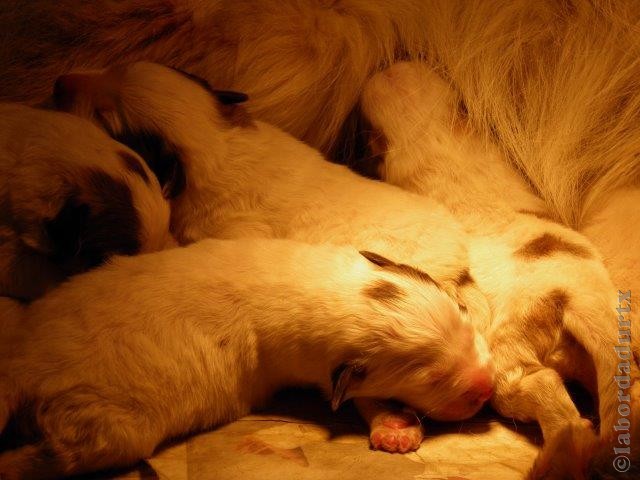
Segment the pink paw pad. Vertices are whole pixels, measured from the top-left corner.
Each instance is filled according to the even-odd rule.
[[[419,447],[423,437],[422,428],[417,418],[413,415],[402,413],[396,413],[394,414],[386,414],[377,422],[372,426],[370,437],[371,446],[375,449],[391,452],[395,452],[404,453],[415,450]]]

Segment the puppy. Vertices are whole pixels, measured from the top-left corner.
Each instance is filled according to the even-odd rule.
[[[241,93],[213,91],[207,84],[182,73],[156,64],[137,63],[111,68],[102,73],[66,75],[57,80],[56,91],[58,104],[103,126],[109,133],[137,150],[161,179],[174,176],[165,173],[183,169],[187,189],[172,200],[172,230],[180,242],[186,243],[204,238],[270,237],[287,238],[314,243],[348,244],[397,258],[428,273],[435,282],[452,297],[453,307],[470,313],[480,323],[487,321],[489,314],[486,300],[469,278],[465,233],[451,215],[439,204],[382,183],[362,178],[344,167],[327,162],[318,152],[275,127],[253,120],[239,103],[246,99]],[[380,425],[377,408],[362,401],[360,407],[369,422],[377,425],[371,435],[373,446],[392,450],[417,448],[422,436],[417,424],[396,430],[390,421]],[[441,418],[466,418],[478,410],[491,391],[485,377],[481,377],[468,408],[440,414]],[[487,358],[485,369],[489,377],[492,367]]]
[[[470,254],[472,274],[489,300],[495,316],[486,334],[497,369],[497,387],[491,403],[503,415],[525,421],[537,420],[543,430],[545,445],[530,474],[534,478],[584,478],[596,448],[612,456],[612,444],[617,443],[621,401],[625,401],[634,419],[640,414],[640,385],[621,387],[613,377],[626,376],[628,381],[638,378],[638,369],[630,357],[630,345],[626,341],[624,359],[614,350],[630,333],[619,331],[617,317],[618,296],[595,248],[581,235],[552,221],[543,203],[494,148],[485,146],[466,126],[460,117],[454,95],[449,86],[423,63],[399,63],[375,76],[368,83],[362,98],[362,112],[371,126],[372,148],[381,160],[379,171],[383,180],[445,203],[472,235]],[[563,379],[576,379],[594,392],[599,405],[601,443],[597,441],[590,423],[581,417],[563,385]],[[591,468],[611,467],[610,459]],[[634,425],[633,433],[640,433],[640,426]]]
[[[139,156],[125,146],[114,141],[89,122],[64,113],[44,111],[13,104],[0,104],[0,295],[26,300],[34,299],[68,276],[101,264],[111,253],[128,255],[158,250],[173,242],[169,232],[169,205],[162,195],[158,181]]]
[[[24,309],[21,321],[2,317],[3,334],[0,345],[0,430],[14,413],[35,419],[36,441],[0,454],[0,476],[3,480],[55,478],[104,468],[126,466],[151,455],[163,440],[206,429],[237,418],[264,402],[279,387],[294,385],[317,385],[329,396],[334,409],[347,399],[358,397],[393,397],[421,411],[445,415],[453,409],[468,413],[470,400],[475,401],[479,377],[488,382],[485,359],[478,356],[473,326],[423,272],[391,261],[374,253],[328,245],[310,245],[281,240],[244,239],[235,241],[206,240],[190,246],[134,257],[117,257],[103,267],[74,278]]]

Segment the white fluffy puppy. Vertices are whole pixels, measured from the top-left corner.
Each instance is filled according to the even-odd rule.
[[[44,111],[13,104],[0,104],[0,295],[29,300],[38,296],[67,276],[100,264],[111,254],[131,254],[159,250],[172,241],[169,231],[169,203],[163,198],[158,181],[139,156],[125,146],[113,140],[89,122],[65,113]]]
[[[335,410],[343,400],[359,396],[395,398],[425,412],[439,412],[451,408],[468,409],[468,393],[486,368],[475,352],[473,328],[424,273],[374,254],[349,247],[304,244],[286,240],[246,239],[237,241],[205,240],[187,247],[132,257],[117,257],[103,267],[74,278],[24,309],[20,319],[0,315],[0,431],[14,413],[31,420],[39,438],[32,443],[0,454],[0,477],[4,480],[53,478],[110,467],[126,466],[151,455],[161,442],[238,418],[266,400],[276,389],[290,385],[317,385],[328,395]]]
[[[379,169],[384,180],[444,202],[471,232],[471,273],[489,299],[494,315],[493,323],[486,333],[497,370],[497,384],[492,403],[501,414],[525,421],[538,420],[543,431],[545,446],[532,471],[533,478],[582,478],[597,447],[610,459],[619,435],[629,435],[629,424],[621,425],[620,405],[625,401],[633,417],[640,415],[640,383],[631,389],[628,382],[638,377],[638,370],[630,355],[629,330],[619,328],[617,317],[618,296],[595,248],[580,234],[550,220],[543,203],[494,148],[485,146],[465,125],[459,114],[452,89],[424,63],[399,63],[372,78],[365,89],[362,100],[362,111],[372,128],[372,146],[383,159]],[[563,385],[563,379],[576,379],[596,394],[599,406],[601,447],[597,442],[590,423],[582,418]],[[611,461],[591,466],[611,468]],[[616,381],[615,376],[627,378],[622,384]],[[640,432],[640,425],[635,425],[632,435]]]
[[[439,204],[382,183],[360,177],[343,166],[328,163],[317,151],[275,127],[252,120],[238,102],[247,99],[242,94],[213,91],[205,83],[174,70],[156,64],[137,63],[111,68],[101,73],[73,74],[61,77],[56,84],[56,101],[68,110],[91,119],[141,154],[162,180],[166,170],[184,169],[187,189],[172,201],[172,230],[180,241],[185,243],[208,237],[232,238],[253,236],[287,238],[314,243],[327,242],[352,245],[396,258],[429,273],[435,282],[451,296],[454,308],[466,309],[479,324],[488,321],[489,313],[486,301],[469,276],[465,233],[456,220]],[[421,439],[419,426],[411,425],[398,429],[389,422],[381,425],[375,407],[361,405],[364,415],[374,427],[371,438],[374,446],[391,450],[417,448]],[[478,337],[476,354],[482,358],[484,371],[468,394],[469,402],[465,408],[452,408],[430,413],[436,417],[454,419],[470,417],[478,410],[491,393],[493,377],[490,361],[484,354],[484,339]]]

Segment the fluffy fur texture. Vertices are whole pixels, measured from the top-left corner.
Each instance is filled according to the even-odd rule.
[[[226,0],[204,1],[146,0],[134,2],[114,2],[103,0],[88,3],[65,0],[54,3],[43,0],[11,0],[0,5],[0,24],[5,26],[3,48],[0,52],[0,64],[7,66],[0,73],[1,94],[4,98],[38,101],[49,95],[55,78],[66,71],[81,68],[103,68],[115,62],[130,62],[144,59],[179,67],[204,77],[219,88],[232,88],[247,92],[254,100],[251,104],[252,113],[325,150],[331,150],[342,124],[357,100],[360,88],[368,75],[386,61],[395,58],[401,43],[411,47],[424,35],[422,21],[428,13],[428,6],[417,0],[328,0],[288,0],[277,2],[266,0],[233,1]]]
[[[640,198],[640,76],[640,5],[637,1],[619,2],[606,0],[530,1],[524,0],[493,2],[469,0],[462,2],[444,2],[425,19],[425,30],[429,32],[429,55],[456,86],[465,102],[471,122],[487,135],[496,137],[509,159],[525,176],[545,201],[554,217],[583,232],[600,249],[615,286],[622,291],[640,292],[640,229],[627,226],[640,224],[640,210],[634,207]],[[640,348],[640,338],[636,335],[633,342]]]
[[[394,187],[360,177],[343,166],[329,163],[315,150],[275,127],[261,122],[245,122],[240,125],[229,120],[233,110],[243,109],[241,105],[223,105],[210,90],[181,73],[159,65],[140,62],[124,67],[115,67],[102,73],[77,76],[65,94],[65,103],[73,112],[92,119],[107,129],[112,135],[133,138],[151,135],[162,139],[166,150],[180,153],[174,158],[184,168],[187,189],[172,201],[172,229],[179,241],[186,243],[208,237],[231,238],[256,236],[294,239],[307,242],[347,244],[393,256],[428,273],[453,299],[481,325],[489,320],[487,301],[472,282],[463,281],[469,275],[465,233],[451,215],[440,205]],[[481,406],[480,395],[466,407],[451,407],[448,412],[427,412],[432,416],[442,418],[462,418],[472,415]]]
[[[338,142],[339,133],[355,106],[365,80],[374,72],[400,57],[426,57],[454,84],[466,104],[470,121],[481,131],[497,138],[508,157],[525,175],[550,208],[552,215],[571,227],[582,229],[602,252],[617,288],[640,292],[640,241],[638,229],[620,228],[620,218],[630,225],[640,224],[640,212],[633,206],[639,197],[640,167],[640,59],[640,11],[637,1],[585,0],[501,0],[489,2],[482,0],[290,0],[202,1],[148,0],[133,2],[92,1],[11,0],[0,3],[0,23],[3,27],[0,49],[0,99],[40,101],[49,94],[55,77],[74,68],[102,68],[115,61],[152,60],[189,70],[202,76],[220,88],[234,88],[250,93],[250,109],[257,117],[277,125],[327,153],[341,157],[354,150],[351,135],[345,134],[346,142]]]
[[[640,376],[634,360],[622,362],[613,347],[620,343],[617,311],[618,296],[596,250],[585,237],[550,220],[544,204],[504,159],[498,150],[485,146],[460,118],[455,97],[450,87],[424,63],[399,63],[372,78],[364,89],[361,110],[373,128],[374,145],[386,144],[386,150],[377,153],[384,158],[379,171],[386,181],[445,203],[471,234],[471,273],[489,299],[493,314],[492,325],[485,331],[497,370],[497,387],[491,403],[503,415],[526,421],[536,420],[541,424],[546,444],[532,476],[536,478],[583,478],[597,446],[590,423],[582,419],[562,383],[562,379],[576,379],[594,392],[599,404],[601,448],[613,456],[612,445],[617,445],[619,387],[613,377],[628,373],[632,381]],[[631,401],[633,418],[640,415],[640,398],[635,391]],[[633,425],[632,437],[640,433],[640,425]],[[612,467],[610,460],[599,466]]]
[[[64,113],[43,111],[13,104],[0,104],[0,294],[26,300],[35,298],[69,275],[83,271],[99,264],[112,254],[131,254],[154,251],[174,242],[169,232],[169,204],[162,196],[157,179],[139,156],[125,146],[114,141],[89,122]]]
[[[0,393],[0,430],[14,413],[34,420],[33,425],[17,425],[39,434],[21,447],[0,454],[0,476],[4,480],[52,478],[110,467],[126,466],[151,455],[161,441],[215,426],[247,414],[252,407],[262,404],[276,389],[289,385],[315,385],[322,389],[336,407],[344,400],[358,396],[396,398],[422,411],[440,411],[452,404],[465,408],[486,365],[476,352],[473,327],[435,286],[402,271],[401,266],[379,256],[346,247],[301,244],[292,241],[249,239],[233,241],[205,240],[194,245],[135,257],[116,257],[105,266],[76,277],[25,308],[0,302]],[[381,285],[393,286],[394,297],[371,295],[371,289]]]

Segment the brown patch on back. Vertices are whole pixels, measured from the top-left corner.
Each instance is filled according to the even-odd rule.
[[[523,209],[524,210],[518,210],[517,212],[524,215],[529,215],[537,217],[539,219],[548,221],[555,222],[555,220],[551,214],[547,212],[543,212]]]
[[[586,247],[566,240],[556,235],[548,233],[544,234],[528,242],[515,252],[515,255],[529,259],[533,259],[540,258],[552,255],[556,253],[564,253],[583,258],[591,258],[593,253]]]
[[[124,164],[125,168],[141,177],[147,185],[151,182],[144,168],[141,163],[136,157],[129,153],[124,151],[119,151],[118,153],[122,160]]]
[[[400,288],[400,287],[393,283],[385,280],[378,280],[363,289],[363,294],[368,297],[381,302],[387,303],[397,301],[407,294]]]

